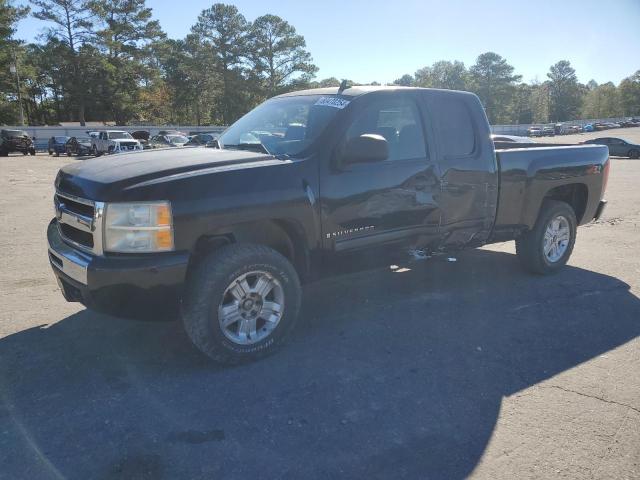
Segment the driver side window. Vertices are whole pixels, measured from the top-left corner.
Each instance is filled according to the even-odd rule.
[[[418,108],[412,100],[398,96],[376,101],[362,110],[358,115],[347,131],[345,141],[349,141],[364,134],[379,134],[387,140],[389,147],[389,161],[417,159],[426,157],[426,147]]]

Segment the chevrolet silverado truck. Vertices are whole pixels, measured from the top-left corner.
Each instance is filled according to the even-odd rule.
[[[527,271],[546,275],[562,269],[574,249],[577,227],[599,218],[606,204],[603,199],[609,168],[608,148],[598,145],[528,148],[494,145],[482,105],[476,96],[466,92],[396,87],[353,87],[345,89],[316,89],[285,94],[266,101],[225,130],[213,148],[166,149],[75,163],[60,169],[55,181],[55,217],[48,226],[49,260],[65,298],[99,310],[127,312],[133,306],[176,305],[188,336],[201,351],[218,362],[235,363],[258,358],[280,347],[294,326],[301,302],[301,284],[323,276],[330,265],[342,264],[347,256],[416,249],[435,255],[515,239],[518,258]]]
[[[103,154],[121,153],[130,151],[143,150],[142,144],[137,140],[132,137],[132,135],[125,131],[108,130],[110,131],[100,131],[97,136],[92,137],[92,149],[94,156],[99,156]]]

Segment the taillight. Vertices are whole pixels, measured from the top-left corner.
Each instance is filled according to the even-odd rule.
[[[604,165],[603,176],[603,185],[601,197],[605,195],[604,194],[606,190],[607,185],[609,176],[610,164],[610,159],[608,158]]]

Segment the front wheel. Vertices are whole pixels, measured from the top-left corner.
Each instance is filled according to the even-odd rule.
[[[575,242],[577,227],[577,222],[574,211],[571,206],[564,202],[552,200],[546,200],[543,204],[539,216],[533,229],[523,234],[516,242],[516,251],[519,259],[524,268],[533,273],[544,275],[555,273],[566,264],[572,252]]]
[[[283,344],[295,325],[301,301],[301,289],[297,273],[289,261],[279,253],[266,246],[246,244],[232,244],[221,248],[204,258],[189,275],[182,307],[182,320],[186,331],[194,346],[218,363],[235,364],[258,359],[273,352]]]
[[[635,149],[634,149],[630,151],[628,155],[630,159],[636,159],[640,158],[640,151]]]

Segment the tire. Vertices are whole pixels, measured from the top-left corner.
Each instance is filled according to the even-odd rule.
[[[52,156],[51,155],[54,153],[50,150],[48,150],[48,155]]]
[[[25,156],[28,155],[28,151],[26,150],[21,153]]]
[[[60,156],[60,152],[58,151],[56,151],[55,156],[58,157]]]
[[[96,146],[94,145],[92,149],[93,151],[93,155],[96,157],[100,156],[100,153],[98,151]]]
[[[36,155],[36,151],[35,148],[32,148],[29,153],[30,153],[31,156],[35,156]]]
[[[629,158],[633,159],[637,159],[640,158],[640,151],[633,149],[628,154]]]
[[[194,345],[203,353],[218,363],[227,364],[238,364],[256,360],[272,353],[283,345],[296,323],[301,301],[301,289],[298,276],[292,264],[283,256],[269,247],[250,244],[234,244],[222,247],[204,258],[188,276],[185,293],[182,304],[181,315],[185,330]],[[246,310],[249,297],[232,293],[238,280],[246,279],[245,288],[250,287],[250,295],[258,295],[252,290],[259,285],[256,273],[274,284],[262,300],[251,301],[251,306],[258,309],[259,313]],[[223,305],[234,312],[231,316],[238,319],[225,328],[221,323]],[[252,318],[255,326],[253,330],[240,336],[242,325],[249,326]],[[280,312],[271,314],[268,322],[261,317],[265,311]],[[268,301],[272,305],[271,310],[265,310]],[[248,319],[244,320],[236,315],[248,315]],[[257,278],[252,286],[252,277]],[[283,306],[276,310],[274,306]]]
[[[8,157],[8,151],[6,150],[0,150],[0,156],[4,157]]]
[[[571,206],[564,202],[552,200],[545,200],[534,228],[521,236],[516,242],[516,252],[523,267],[529,272],[542,275],[554,274],[567,263],[575,244],[577,228],[577,222],[574,211]],[[555,226],[563,227],[554,233],[550,243],[556,247],[545,253],[545,236],[549,228],[552,232]],[[561,241],[565,231],[568,231],[569,240]],[[559,223],[552,224],[555,220]]]

